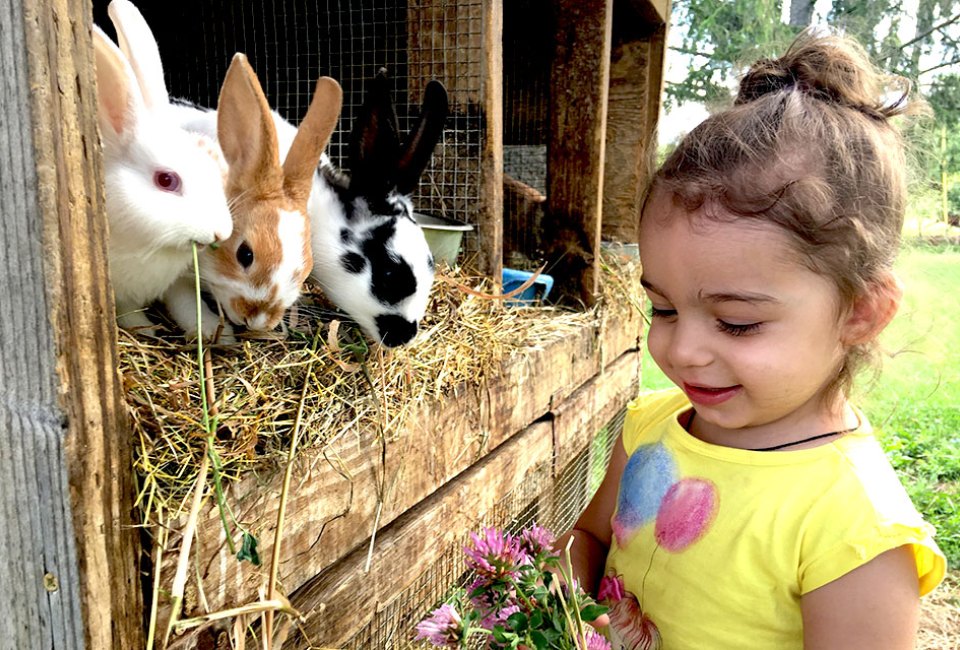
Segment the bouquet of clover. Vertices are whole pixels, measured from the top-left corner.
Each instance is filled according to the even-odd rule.
[[[558,553],[551,548],[555,537],[543,527],[534,526],[514,535],[492,528],[470,533],[471,543],[464,547],[467,566],[478,576],[467,589],[458,589],[449,600],[417,625],[416,640],[425,640],[438,647],[447,648],[477,647],[470,640],[479,634],[486,648],[498,649],[559,650],[610,650],[610,642],[588,625],[607,611],[580,589],[565,567],[569,565],[569,545],[566,550],[568,562],[563,566]]]

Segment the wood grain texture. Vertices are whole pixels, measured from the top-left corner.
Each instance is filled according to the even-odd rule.
[[[378,527],[385,527],[541,417],[602,371],[607,359],[614,360],[626,349],[636,350],[639,317],[587,325],[540,348],[506,362],[499,376],[485,381],[481,387],[464,387],[442,403],[422,403],[401,431],[391,432],[385,447],[375,431],[344,431],[326,449],[301,452],[297,460],[288,505],[280,572],[283,591],[289,594],[354,551],[365,553],[377,517],[379,486],[385,486]],[[252,601],[267,569],[237,562],[227,551],[215,506],[202,513],[195,546],[205,599],[213,610]],[[268,557],[272,549],[281,476],[251,476],[230,488],[228,499],[240,520],[261,540],[260,556]],[[185,600],[185,616],[201,611],[197,583],[191,577]],[[210,627],[182,639],[177,647],[197,647],[203,638],[211,639],[217,631]],[[175,557],[163,569],[162,584],[170,584]]]
[[[593,433],[609,421],[635,392],[639,376],[640,353],[634,350],[625,353],[607,368],[554,407],[547,418],[528,427],[387,527],[380,536],[369,571],[365,571],[366,550],[359,549],[304,586],[291,597],[295,608],[307,614],[307,621],[300,627],[303,637],[294,640],[294,648],[308,648],[308,642],[321,647],[340,647],[394,600],[426,570],[461,546],[464,531],[477,529],[482,518],[502,499],[516,490],[546,463],[554,476],[588,445]]]
[[[554,408],[553,413],[554,443],[554,464],[557,472],[570,463],[583,449],[585,437],[597,431],[613,418],[617,411],[635,396],[639,384],[641,355],[638,349],[624,353],[606,368],[603,373],[583,386]]]
[[[90,4],[82,0],[0,2],[0,206],[4,281],[0,286],[0,386],[4,399],[0,408],[0,511],[8,524],[0,530],[5,556],[17,559],[0,565],[0,597],[4,602],[0,633],[4,644],[17,648],[139,648],[143,646],[141,593],[136,562],[139,542],[132,520],[132,454],[118,376],[113,301],[106,270],[106,223],[103,213],[102,173],[97,133]]]
[[[551,111],[547,171],[547,213],[544,219],[544,236],[551,273],[556,278],[555,291],[568,300],[589,306],[595,303],[599,286],[599,263],[598,256],[603,188],[613,0],[558,0],[552,4],[557,36],[551,71]]]
[[[647,113],[649,103],[647,99],[650,58],[650,43],[643,40],[623,40],[615,29],[615,41],[611,56],[610,91],[608,105],[607,144],[604,174],[603,216],[602,233],[605,240],[636,243],[638,235],[640,196],[648,171],[645,154],[649,146],[654,145],[652,122]]]
[[[492,278],[495,287],[500,287],[503,265],[503,235],[504,231],[503,188],[504,163],[503,156],[503,0],[483,0],[482,6],[483,12],[482,28],[483,42],[481,71],[482,107],[484,116],[483,141],[481,152],[481,183],[480,187],[481,207],[478,226],[479,252],[478,269]]]
[[[308,614],[306,622],[299,627],[300,636],[292,640],[293,648],[324,647],[339,647],[372,619],[380,607],[389,602],[454,546],[462,544],[463,532],[478,527],[478,517],[490,511],[499,500],[519,486],[536,467],[551,463],[551,423],[534,423],[393,523],[379,537],[369,571],[365,571],[367,553],[365,548],[359,549],[295,593],[292,598],[293,606]]]

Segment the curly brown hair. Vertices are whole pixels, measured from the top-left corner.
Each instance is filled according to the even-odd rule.
[[[757,61],[742,78],[734,106],[709,117],[682,140],[648,183],[646,198],[653,192],[666,192],[688,213],[715,220],[752,219],[774,224],[789,235],[801,262],[837,285],[842,311],[851,308],[857,298],[888,276],[900,244],[907,190],[907,164],[902,134],[893,116],[916,112],[920,102],[908,102],[909,82],[876,71],[864,49],[851,38],[807,31],[798,36],[782,57]],[[848,393],[855,373],[875,351],[875,341],[851,347],[828,394]]]

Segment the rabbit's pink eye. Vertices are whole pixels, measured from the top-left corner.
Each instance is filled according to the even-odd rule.
[[[174,172],[159,171],[155,173],[154,178],[155,185],[162,190],[170,192],[175,192],[179,191],[181,184],[181,180],[178,174]]]

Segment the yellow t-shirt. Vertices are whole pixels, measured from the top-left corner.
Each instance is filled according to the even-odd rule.
[[[612,647],[674,650],[803,648],[800,596],[832,581],[886,551],[909,543],[914,547],[921,596],[934,588],[945,575],[945,558],[932,539],[933,530],[916,511],[863,417],[860,429],[815,448],[790,451],[759,452],[711,445],[691,436],[676,420],[691,405],[680,390],[667,390],[641,396],[629,404],[622,439],[628,458],[621,480],[616,510],[611,521],[614,533],[600,594],[610,606]]]

